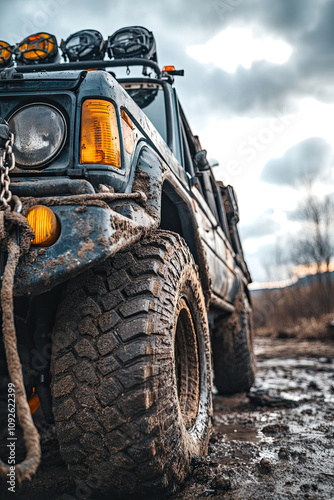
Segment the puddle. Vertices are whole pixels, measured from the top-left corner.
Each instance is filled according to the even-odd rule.
[[[289,401],[293,401],[298,402],[305,401],[305,402],[310,400],[311,398],[311,396],[304,393],[297,395],[299,394],[292,394],[289,392],[285,391],[281,391],[280,394],[281,397]],[[290,387],[289,390],[290,392]]]
[[[273,442],[273,438],[267,436],[260,430],[254,427],[251,428],[238,425],[224,424],[215,425],[216,432],[223,435],[225,441],[236,441],[256,443],[262,442],[271,443]]]

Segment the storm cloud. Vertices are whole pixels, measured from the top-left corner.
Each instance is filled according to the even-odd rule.
[[[229,26],[242,26],[250,28],[262,35],[269,33],[280,38],[291,45],[293,52],[286,64],[278,65],[263,61],[254,62],[250,69],[239,68],[234,74],[229,74],[221,69],[207,65],[206,70],[194,77],[194,82],[201,81],[200,90],[207,89],[207,104],[212,109],[219,109],[227,115],[268,116],[275,110],[285,109],[289,112],[295,112],[300,97],[312,97],[327,102],[334,100],[334,87],[332,82],[334,75],[334,53],[333,49],[334,33],[333,29],[334,19],[334,3],[330,0],[270,0],[270,8],[267,1],[260,0],[244,1],[230,13],[226,14]],[[227,46],[220,50],[230,50]]]
[[[199,0],[177,0],[149,2],[142,0],[124,2],[101,0],[93,5],[91,1],[59,0],[34,0],[27,2],[20,0],[13,0],[3,5],[0,19],[1,38],[14,43],[31,33],[46,29],[56,34],[59,39],[77,30],[90,27],[100,30],[105,37],[121,27],[129,25],[144,25],[155,33],[161,64],[174,64],[186,70],[187,81],[178,80],[178,87],[187,107],[188,103],[192,115],[199,119],[205,106],[206,112],[218,111],[226,115],[267,116],[278,110],[294,111],[297,99],[302,96],[312,96],[325,101],[334,100],[334,55],[333,46],[334,2],[330,0],[270,0],[270,4],[264,0],[213,0],[206,2]],[[185,53],[188,45],[203,44],[228,27],[246,27],[260,34],[270,34],[292,45],[293,53],[289,61],[282,65],[277,65],[263,61],[256,61],[249,70],[241,67],[232,75],[210,64],[200,64]],[[221,47],[222,51],[229,51],[230,47]]]
[[[332,178],[333,156],[331,147],[323,138],[310,138],[299,143],[291,148],[280,158],[270,160],[265,166],[261,174],[261,180],[270,184],[281,186],[286,186],[298,188],[302,185],[317,180],[328,180]]]
[[[270,209],[265,212],[255,219],[249,224],[242,224],[239,226],[241,238],[244,241],[250,238],[260,238],[264,236],[275,234],[280,228],[280,224],[273,218],[273,210]]]

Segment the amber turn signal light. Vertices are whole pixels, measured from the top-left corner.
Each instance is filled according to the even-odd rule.
[[[39,205],[31,207],[27,215],[27,219],[31,227],[35,234],[35,238],[32,242],[32,246],[44,247],[48,247],[54,244],[57,240],[59,236],[60,232],[60,226],[56,217],[53,211],[49,208],[45,206]]]
[[[94,164],[111,165],[117,168],[121,168],[121,161],[119,133],[115,108],[111,102],[105,100],[93,99],[88,99],[83,102],[81,121],[81,141],[80,164]]]

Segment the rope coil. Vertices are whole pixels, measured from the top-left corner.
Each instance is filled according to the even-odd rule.
[[[1,296],[2,318],[2,328],[10,381],[15,385],[15,397],[18,421],[23,431],[23,435],[27,453],[26,457],[22,463],[15,465],[15,474],[19,484],[25,479],[30,479],[37,469],[39,465],[41,457],[40,436],[34,424],[27,400],[23,378],[21,362],[18,353],[14,317],[13,289],[15,272],[20,256],[29,250],[34,234],[26,218],[17,212],[0,211],[0,247],[8,249],[8,257],[2,280]],[[0,474],[5,477],[10,471],[9,466],[0,459]]]

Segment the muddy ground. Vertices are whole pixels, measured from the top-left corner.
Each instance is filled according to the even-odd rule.
[[[252,499],[334,499],[334,342],[298,341],[294,339],[257,338],[256,349],[258,357],[258,367],[256,385],[249,395],[244,394],[230,397],[214,396],[214,428],[207,457],[193,460],[193,472],[182,491],[170,498],[174,500],[187,500],[207,498],[217,498],[245,500]],[[92,488],[86,488],[72,482],[60,457],[53,428],[49,426],[42,431],[43,462],[35,478],[12,494],[6,493],[6,485],[2,481],[0,498],[15,498],[36,500],[101,499],[100,495]],[[5,449],[1,446],[1,458]]]

